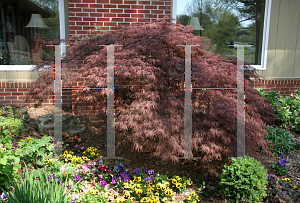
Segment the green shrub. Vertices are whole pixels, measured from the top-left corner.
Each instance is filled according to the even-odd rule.
[[[242,201],[249,202],[256,202],[261,201],[262,197],[265,197],[268,183],[267,178],[267,171],[261,163],[254,159],[250,157],[245,156],[245,158],[237,158],[232,160],[233,163],[229,166],[224,166],[223,173],[221,176],[218,174],[216,175],[221,177],[221,181],[219,184],[221,189],[219,193],[222,195],[224,195],[229,202],[238,202]]]

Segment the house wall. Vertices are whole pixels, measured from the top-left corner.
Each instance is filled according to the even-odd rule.
[[[258,71],[258,74],[262,75],[266,79],[261,81],[256,81],[255,87],[263,88],[268,91],[277,90],[279,91],[281,95],[289,95],[294,92],[294,90],[300,88],[300,17],[300,0],[272,0],[270,28],[267,57],[267,65],[266,70]]]

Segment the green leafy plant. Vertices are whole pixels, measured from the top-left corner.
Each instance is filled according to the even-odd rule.
[[[11,182],[14,189],[13,193],[11,190],[10,195],[8,192],[4,191],[5,196],[7,197],[10,203],[30,202],[41,203],[48,202],[63,203],[67,202],[68,194],[71,190],[66,193],[64,193],[66,186],[63,182],[59,180],[51,181],[48,176],[46,169],[40,169],[33,171],[31,171],[29,176],[28,170],[25,164],[26,169],[24,174],[24,178],[21,178],[21,181]]]
[[[9,183],[10,178],[18,178],[20,175],[17,173],[19,169],[21,169],[20,159],[19,157],[21,150],[21,149],[12,148],[8,149],[4,148],[1,148],[0,157],[0,187],[5,187],[7,186],[6,183]]]
[[[9,144],[9,140],[11,140],[11,136],[15,136],[14,135],[18,136],[21,130],[24,132],[23,124],[21,119],[15,117],[11,106],[5,106],[1,109],[0,110],[0,143],[6,145],[7,148],[10,148]],[[3,113],[6,109],[7,107],[9,110],[6,117],[2,116]]]
[[[288,154],[293,151],[295,146],[297,145],[295,139],[293,138],[291,138],[290,133],[283,129],[282,128],[269,126],[267,132],[269,142],[270,141],[275,144],[272,147],[277,157],[279,157],[281,153],[282,154]]]
[[[19,147],[22,149],[21,158],[22,162],[27,162],[29,166],[33,165],[35,167],[38,165],[42,166],[44,163],[44,159],[49,157],[53,157],[54,150],[54,146],[52,143],[52,138],[49,136],[45,136],[40,139],[31,138],[31,137],[25,139],[18,142]]]
[[[224,166],[223,173],[222,175],[217,174],[218,177],[221,177],[221,182],[218,183],[222,189],[218,192],[222,195],[224,195],[229,202],[238,202],[243,200],[246,202],[256,202],[261,201],[262,197],[266,197],[266,191],[268,183],[267,178],[267,171],[261,163],[254,159],[245,155],[245,158],[233,158],[231,166]]]
[[[262,96],[267,99],[268,103],[272,104],[272,107],[274,111],[279,122],[278,124],[285,128],[286,129],[290,129],[297,132],[300,132],[300,113],[299,115],[300,109],[300,88],[299,90],[295,90],[295,93],[291,94],[291,97],[287,96],[286,97],[282,96],[279,96],[279,95],[278,91],[274,92],[275,91],[269,92],[261,90],[263,89],[258,89]]]

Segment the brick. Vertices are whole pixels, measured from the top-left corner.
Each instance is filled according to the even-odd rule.
[[[85,8],[89,7],[89,4],[76,4],[76,7],[79,8],[84,8],[85,6]]]
[[[90,17],[102,17],[102,13],[90,13]]]
[[[124,10],[124,13],[137,13],[137,10]]]
[[[109,18],[97,18],[97,22],[100,21],[109,21]]]
[[[125,18],[125,22],[137,22],[137,18]]]
[[[138,22],[150,22],[150,19],[140,19],[139,17]]]
[[[171,7],[171,2],[165,2],[165,5],[170,5]]]
[[[164,1],[151,1],[152,3],[152,5],[164,5]]]
[[[80,8],[69,8],[69,12],[71,13],[72,12],[81,12],[83,10]]]
[[[163,14],[165,12],[162,10],[151,10],[151,14]]]
[[[102,4],[89,4],[90,6],[88,7],[93,8],[103,8]]]
[[[117,5],[107,4],[106,5],[105,3],[104,8],[117,8]]]
[[[92,26],[83,26],[83,30],[88,30],[92,29],[92,30],[96,28]]]
[[[5,92],[17,92],[17,89],[15,88],[5,88]]]
[[[125,4],[137,4],[137,1],[127,1],[125,0],[124,3]]]
[[[12,92],[0,92],[0,96],[11,96],[12,94]]]
[[[96,0],[82,0],[82,3],[96,3]]]
[[[138,10],[138,14],[139,13],[149,14],[150,12],[150,10]]]
[[[21,96],[19,95],[23,96],[23,93],[21,92],[12,92],[12,96]]]
[[[68,6],[70,8],[74,8],[75,6],[75,4],[73,4],[69,3]]]
[[[117,14],[117,17],[130,17],[130,14]]]
[[[89,17],[89,13],[76,13],[76,16],[80,16]]]
[[[131,5],[131,9],[144,9],[144,5]]]
[[[109,11],[109,9],[97,9],[97,12],[108,13]]]
[[[141,5],[150,5],[150,1],[138,1],[138,4]]]
[[[69,17],[74,17],[76,13],[69,13]]]
[[[69,3],[81,3],[81,0],[69,0]]]
[[[89,25],[89,22],[76,22],[76,25]]]
[[[104,22],[104,26],[117,26],[117,23],[115,22]]]
[[[96,18],[88,17],[83,17],[83,21],[96,21]]]
[[[123,9],[111,9],[110,12],[113,13],[123,13]]]
[[[122,18],[112,18],[112,21],[115,22],[123,22],[125,20]]]
[[[165,14],[166,14],[170,15],[171,13],[171,11],[167,10],[165,10]]]
[[[100,30],[109,30],[109,27],[106,27],[102,26],[104,27],[99,27]]]
[[[145,9],[157,9],[157,6],[145,6]]]
[[[151,14],[145,14],[145,18],[157,18],[157,15]]]
[[[75,31],[70,30],[70,32],[69,30],[70,35],[75,35],[76,34]]]
[[[82,30],[82,26],[70,26],[68,27],[72,30]]]
[[[116,14],[110,13],[106,13],[105,12],[104,17],[116,17]]]
[[[97,0],[97,3],[110,3],[109,0]]]
[[[167,10],[171,10],[171,6],[159,6],[159,9]]]
[[[98,26],[103,26],[103,22],[94,22],[93,25]]]
[[[83,8],[83,12],[90,12],[88,13],[96,12],[96,9],[92,8]]]
[[[69,17],[69,21],[82,21],[82,17]]]
[[[113,4],[123,4],[123,0],[111,0],[110,3]]]
[[[5,99],[8,100],[17,100],[17,96],[5,96]]]
[[[131,14],[131,17],[134,18],[143,18],[144,16],[144,14]]]
[[[118,8],[130,9],[130,5],[118,5]]]
[[[131,24],[129,23],[125,23],[127,22],[123,23],[118,23],[119,26],[126,26]]]

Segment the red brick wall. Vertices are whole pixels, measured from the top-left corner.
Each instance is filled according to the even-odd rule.
[[[262,88],[266,91],[274,91],[278,90],[280,95],[285,96],[289,96],[297,90],[300,89],[300,78],[298,79],[266,79],[256,80],[254,85],[252,86],[255,88]]]
[[[96,28],[93,26],[99,26],[99,35],[103,33],[100,31],[109,31],[113,30],[113,26],[126,25],[133,23],[147,22],[151,22],[158,18],[162,18],[166,15],[171,18],[171,0],[104,0],[69,0],[69,30],[70,36],[86,34],[86,31]]]
[[[22,100],[25,99],[30,86],[33,82],[0,82],[0,103],[1,105],[20,106],[33,106],[39,102],[35,100],[33,100],[29,101],[25,103],[22,103]],[[62,93],[62,106],[67,107],[71,107],[72,103],[71,91],[69,90],[63,90]],[[42,102],[42,106],[53,106],[54,104],[54,97],[53,95],[49,95],[46,100]]]

